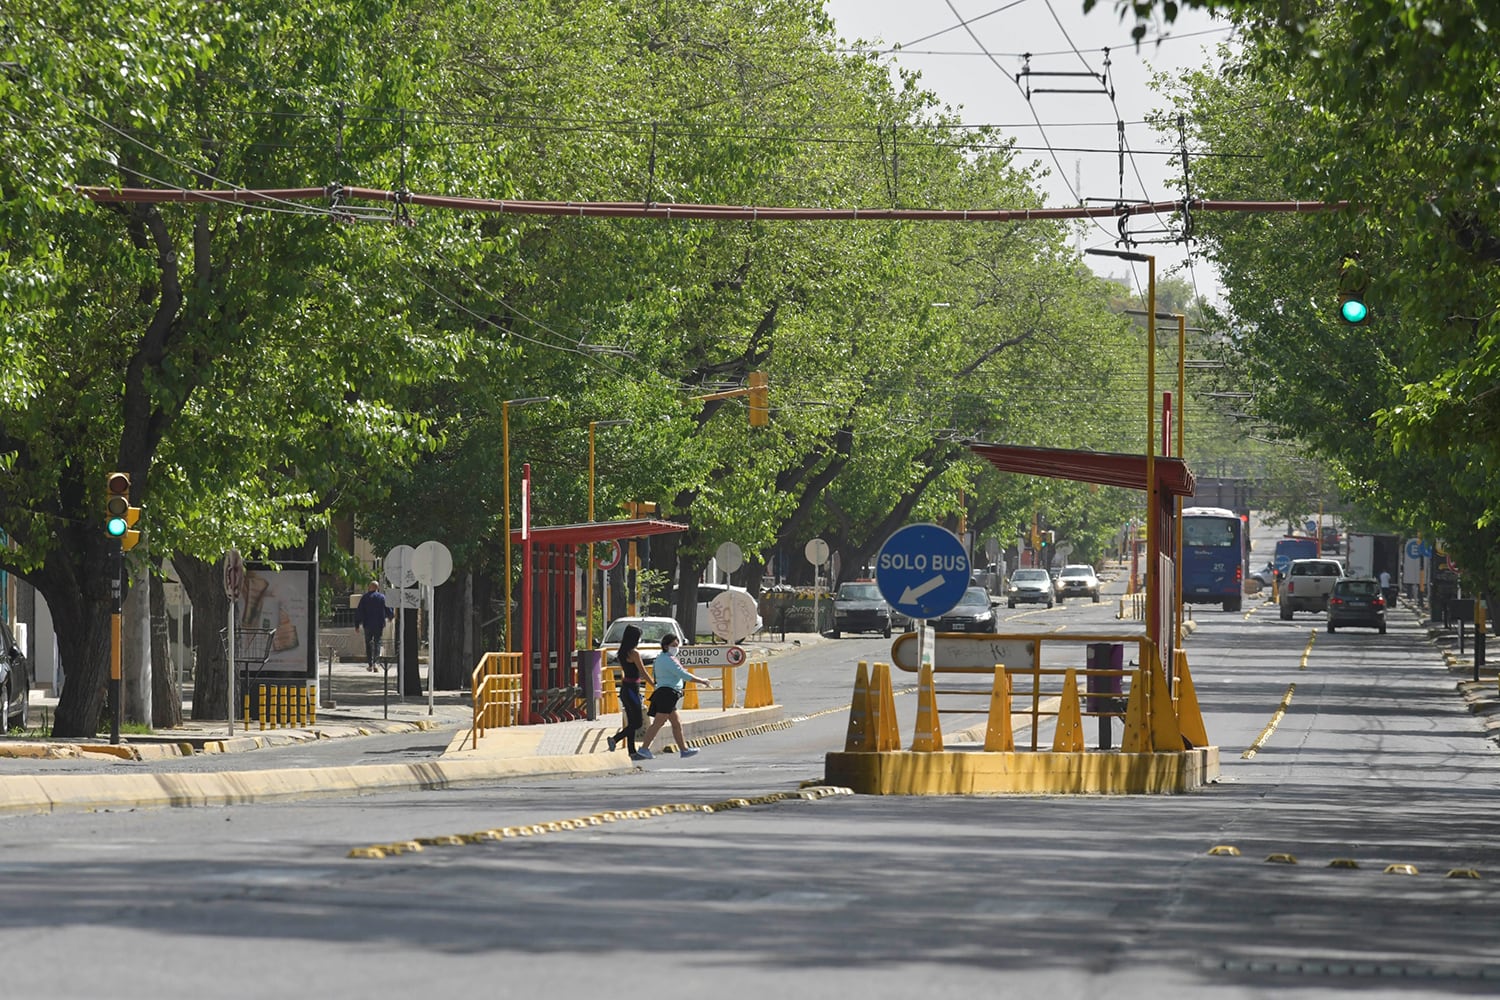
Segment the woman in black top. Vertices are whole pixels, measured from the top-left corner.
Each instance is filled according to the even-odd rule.
[[[637,626],[629,625],[625,628],[615,656],[622,669],[623,679],[619,687],[619,699],[626,716],[626,723],[618,732],[607,739],[609,750],[613,752],[623,739],[626,743],[631,759],[636,760],[645,759],[637,753],[636,736],[644,721],[642,692],[642,681],[655,683],[646,673],[637,647],[642,633]]]

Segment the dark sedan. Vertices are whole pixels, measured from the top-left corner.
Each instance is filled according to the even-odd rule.
[[[0,693],[3,693],[4,702],[2,711],[6,730],[23,729],[28,725],[31,675],[28,662],[3,619],[0,619]]]
[[[1386,631],[1386,606],[1378,580],[1363,578],[1342,578],[1336,581],[1328,601],[1327,618],[1327,631],[1333,634],[1339,626],[1350,626],[1376,628],[1383,635]]]
[[[934,628],[936,632],[968,632],[991,633],[995,631],[996,618],[987,592],[983,587],[968,587],[954,608],[935,621]]]

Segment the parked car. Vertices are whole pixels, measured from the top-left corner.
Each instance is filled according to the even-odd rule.
[[[715,636],[711,606],[716,599],[729,592],[737,593],[754,602],[754,597],[744,588],[725,584],[709,583],[699,583],[697,589],[698,602],[696,606],[694,631],[701,636]],[[753,626],[746,635],[762,631],[764,624],[757,605]],[[669,599],[671,608],[677,608],[677,592],[675,588],[670,592]],[[741,641],[746,636],[739,636],[734,641]]]
[[[1019,603],[1045,603],[1049,609],[1055,604],[1055,594],[1051,576],[1045,569],[1035,568],[1017,569],[1012,573],[1006,593],[1007,606],[1012,609]]]
[[[1386,606],[1378,580],[1365,578],[1341,578],[1335,582],[1328,604],[1327,632],[1334,633],[1339,626],[1352,626],[1376,628],[1383,635],[1386,631]]]
[[[642,633],[638,648],[643,662],[648,665],[652,663],[660,649],[662,638],[669,634],[675,635],[683,645],[691,642],[675,618],[663,617],[627,616],[615,620],[609,624],[599,644],[610,656],[612,666],[612,652],[619,647],[626,625],[636,625]]]
[[[28,661],[4,620],[0,618],[0,689],[4,698],[3,714],[7,731],[27,727],[29,716],[29,695],[31,683],[31,673]]]
[[[983,587],[968,587],[955,607],[934,622],[934,630],[938,632],[971,632],[990,633],[995,631],[996,620],[988,592]]]
[[[1091,597],[1094,604],[1101,601],[1100,582],[1092,566],[1085,564],[1070,564],[1064,566],[1061,572],[1056,595],[1058,600],[1063,602],[1068,597]]]
[[[875,581],[846,581],[839,586],[834,598],[834,622],[831,636],[838,639],[843,632],[877,632],[888,638],[892,635],[893,625],[898,623],[900,616],[896,615],[882,596]]]
[[[1262,587],[1268,588],[1271,587],[1275,579],[1276,570],[1273,562],[1267,562],[1264,566],[1250,573],[1250,577],[1260,583]]]

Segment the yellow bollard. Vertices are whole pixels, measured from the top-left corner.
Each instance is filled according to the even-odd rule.
[[[1066,671],[1060,708],[1052,748],[1053,752],[1080,752],[1084,750],[1084,742],[1082,732],[1082,720],[1079,705],[1079,697],[1074,668],[1070,668]]]
[[[685,689],[682,706],[683,710],[696,710],[700,708],[698,692],[696,683],[692,682],[687,682]]]
[[[619,713],[621,709],[618,690],[613,669],[606,663],[602,669],[603,682],[601,700],[601,714],[611,715]]]
[[[306,692],[308,711],[308,724],[311,726],[316,726],[316,716],[317,700],[313,688],[307,688]]]
[[[1186,651],[1178,650],[1175,655],[1177,666],[1178,689],[1177,708],[1177,718],[1182,738],[1194,748],[1206,747],[1209,743],[1200,707],[1190,673]]]
[[[1010,709],[1010,680],[1003,665],[996,665],[984,745],[984,751],[1001,752],[1012,752],[1015,750]]]
[[[735,667],[726,665],[721,671],[721,706],[723,710],[729,710],[734,707],[736,686]]]
[[[267,728],[267,685],[261,684],[258,688],[257,714],[259,722],[259,727],[262,732]]]
[[[1151,686],[1151,706],[1149,723],[1151,736],[1151,749],[1155,752],[1179,752],[1185,749],[1171,698],[1171,694],[1159,656],[1153,654],[1149,682]]]
[[[250,713],[251,700],[250,695],[247,689],[242,695],[242,701],[243,729],[248,731],[251,719],[251,711]]]
[[[1149,749],[1147,735],[1145,670],[1139,667],[1131,673],[1131,680],[1124,723],[1124,732],[1120,747],[1121,753],[1146,753]]]
[[[858,661],[848,725],[846,732],[845,752],[867,752],[871,750],[871,735],[869,695],[870,686],[866,661]]]
[[[936,699],[932,668],[928,665],[922,665],[919,675],[917,719],[911,750],[915,752],[942,752],[944,748]]]

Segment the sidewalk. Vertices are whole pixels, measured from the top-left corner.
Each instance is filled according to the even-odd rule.
[[[620,725],[617,716],[486,730],[476,746],[471,730],[472,708],[468,692],[435,692],[430,711],[427,696],[398,696],[394,669],[387,689],[383,673],[369,673],[362,663],[337,663],[328,682],[328,665],[319,668],[323,702],[313,723],[294,728],[261,730],[255,721],[248,733],[237,719],[230,737],[226,723],[185,720],[180,728],[124,737],[116,747],[106,737],[90,741],[0,740],[0,813],[27,813],[123,807],[210,805],[304,797],[437,788],[515,777],[563,774],[623,772],[637,768],[622,748],[608,753],[605,739]],[[421,748],[421,761],[397,763],[342,763],[308,766],[306,753],[325,754],[334,740],[427,732],[440,735],[442,749]],[[684,736],[694,744],[712,743],[785,725],[781,707],[683,710]],[[754,662],[824,640],[819,635],[795,634],[741,644]],[[55,699],[33,695],[33,721],[55,710]],[[186,770],[202,754],[218,757],[212,769]],[[274,749],[300,746],[307,751],[291,761]],[[359,760],[358,751],[340,755]],[[671,745],[663,738],[658,752]]]

